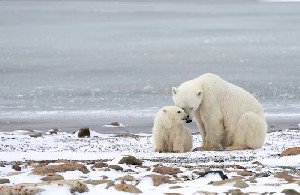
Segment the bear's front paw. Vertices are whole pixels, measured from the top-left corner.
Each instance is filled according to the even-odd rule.
[[[153,151],[155,152],[162,153],[164,151],[161,149],[154,149]]]
[[[204,149],[204,147],[197,147],[192,150],[193,152],[198,151],[203,151]]]
[[[183,150],[179,149],[177,150],[173,150],[173,153],[183,153]]]

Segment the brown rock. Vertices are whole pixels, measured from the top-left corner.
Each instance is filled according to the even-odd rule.
[[[216,195],[218,194],[214,192],[202,191],[197,191],[197,194],[206,195]]]
[[[280,154],[280,157],[293,155],[297,155],[300,154],[300,147],[292,147],[294,148],[289,148],[284,151]]]
[[[102,180],[89,180],[85,181],[86,184],[97,185],[105,183],[107,184],[106,189],[107,189],[115,184],[114,183],[114,182],[110,180],[104,180],[106,179]]]
[[[116,122],[113,122],[109,125],[116,126],[120,126],[120,123]]]
[[[42,137],[43,134],[41,133],[38,133],[29,135],[30,137],[39,138],[37,137]]]
[[[252,176],[253,173],[249,171],[237,171],[237,174],[243,176]]]
[[[173,186],[169,187],[169,189],[175,189],[184,188],[181,186]]]
[[[165,167],[155,167],[153,171],[154,172],[159,173],[164,175],[167,174],[171,175],[179,173],[183,173],[182,172],[179,168]]]
[[[123,168],[121,166],[117,165],[109,165],[108,168],[113,169],[118,171],[120,171],[118,170],[123,171]]]
[[[249,186],[248,184],[241,179],[241,177],[233,177],[235,178],[218,181],[215,181],[208,183],[214,185],[214,186],[218,186],[223,185],[229,183],[235,182],[234,187],[243,188],[245,188]]]
[[[126,184],[116,184],[115,187],[116,190],[121,191],[132,193],[137,193],[135,194],[139,193],[141,193],[143,192],[139,190],[139,189],[132,185]]]
[[[141,160],[136,158],[137,157],[132,156],[128,155],[130,156],[123,157],[119,162],[119,164],[135,165],[142,165],[142,161]]]
[[[84,127],[80,129],[78,133],[78,137],[81,138],[86,137],[90,137],[90,129],[88,127]]]
[[[25,172],[11,172],[7,174],[7,176],[11,176],[23,174]]]
[[[275,177],[280,178],[282,178],[286,180],[287,181],[292,182],[294,179],[295,178],[287,173],[283,172],[279,172],[277,173],[276,173]]]
[[[89,171],[84,165],[76,163],[65,163],[67,164],[55,165],[49,165],[45,166],[37,167],[33,169],[32,173],[38,175],[48,175],[49,173],[64,172],[69,171],[73,171],[78,170],[84,173],[84,174],[89,173]]]
[[[10,180],[8,179],[0,179],[0,184],[3,184],[10,183]]]
[[[165,176],[150,174],[152,175],[148,175],[144,177],[151,177],[153,181],[154,186],[158,186],[165,183],[171,183],[170,179],[169,181],[169,176]]]
[[[80,192],[78,193],[87,192],[90,190],[87,187],[87,185],[80,181],[74,180],[60,180],[62,181],[58,181],[35,183],[28,183],[24,184],[10,185],[0,186],[0,194],[3,195],[26,195],[24,194],[30,195],[34,195],[39,194],[43,191],[40,187],[48,185],[53,185],[63,186],[65,185],[69,187],[71,193]]]
[[[256,161],[251,164],[257,164],[255,165],[261,166],[262,164],[258,161]]]
[[[45,191],[41,189],[36,187],[34,188],[30,187],[32,186],[20,185],[14,185],[10,186],[4,185],[5,186],[0,186],[0,194],[3,195],[24,195],[22,194],[30,195],[34,195],[38,194],[43,191]]]
[[[64,180],[64,177],[60,175],[54,174],[49,174],[49,175],[41,179],[43,181],[51,181]]]
[[[21,171],[21,167],[17,164],[15,164],[12,166],[12,170],[13,169],[17,171]]]
[[[286,195],[299,195],[300,193],[293,189],[286,189],[281,192],[284,193]]]
[[[257,183],[257,180],[256,182],[255,177],[250,177],[246,180],[244,181],[250,181],[250,183]]]
[[[56,160],[55,163],[70,163],[70,161],[68,160],[58,159],[60,160]]]
[[[57,128],[53,128],[55,129],[49,131],[49,132],[52,136],[52,134],[57,134],[59,130]]]
[[[128,181],[133,181],[134,179],[135,178],[129,175],[125,175],[127,176],[120,177],[115,180],[122,180],[125,181],[123,180]]]
[[[239,181],[238,179],[234,185],[234,187],[243,188],[245,188],[249,186],[247,183],[240,179]]]
[[[103,162],[98,162],[94,163],[95,164],[91,167],[94,168],[99,168],[108,167],[108,164]]]
[[[240,191],[242,190],[238,189],[231,189],[233,190],[229,190],[226,194],[233,195],[245,195],[247,194]]]

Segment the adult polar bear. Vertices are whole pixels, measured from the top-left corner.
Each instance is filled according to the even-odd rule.
[[[243,89],[230,83],[211,73],[207,73],[197,78],[183,83],[177,88],[172,87],[173,99],[175,105],[182,108],[188,115],[187,122],[191,122],[192,117],[196,119],[199,128],[201,132],[203,146],[199,149],[204,150],[221,150],[219,149],[233,150],[254,149],[262,147],[264,142],[267,130],[267,125],[262,107],[258,101],[249,93]]]

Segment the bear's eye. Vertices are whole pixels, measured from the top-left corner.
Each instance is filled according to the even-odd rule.
[[[176,112],[179,113],[181,113],[181,111]]]

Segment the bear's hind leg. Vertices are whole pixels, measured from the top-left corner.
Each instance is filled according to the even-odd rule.
[[[241,116],[236,126],[233,137],[233,144],[225,149],[228,150],[236,150],[253,149],[261,148],[264,142],[267,129],[267,125],[264,120],[263,120],[256,114],[252,112],[247,112]]]

